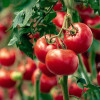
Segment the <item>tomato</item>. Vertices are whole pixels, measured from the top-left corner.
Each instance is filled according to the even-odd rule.
[[[11,49],[9,52],[6,48],[2,48],[0,51],[0,64],[4,66],[10,66],[14,64],[16,57],[15,50]]]
[[[100,71],[97,75],[97,80],[99,87],[100,85]]]
[[[39,65],[38,66],[42,73],[49,77],[56,76],[48,70],[46,65],[43,63],[39,61]]]
[[[77,4],[76,9],[78,12],[82,20],[83,20],[90,16],[94,14],[94,10],[92,9],[90,5],[87,7],[83,5],[78,5]]]
[[[3,69],[0,69],[0,86],[4,88],[10,88],[15,86],[16,82],[17,81],[12,80],[11,77],[11,73],[14,71],[7,71]]]
[[[0,35],[1,33],[5,34],[6,33],[7,27],[0,23]]]
[[[10,99],[12,100],[16,94],[17,92],[18,91],[14,88],[10,88],[9,90],[8,88],[8,94]]]
[[[57,3],[53,8],[54,11],[61,11],[63,6],[61,2],[62,1],[58,1]]]
[[[47,77],[46,75],[42,74],[40,80],[40,91],[43,93],[49,93],[51,89],[52,88],[57,85],[57,78],[55,77]]]
[[[78,87],[79,86],[75,83],[72,83],[69,88],[69,95],[73,95],[77,97],[81,98],[82,92],[83,90],[83,93],[87,91],[87,88],[84,88],[84,90]]]
[[[53,49],[55,50],[51,50],[47,53],[46,58],[46,65],[49,70],[53,73],[57,75],[71,75],[72,74],[77,70],[79,62],[77,55],[71,50],[57,49]]]
[[[82,56],[82,60],[88,72],[91,72],[91,67],[89,61],[89,53],[88,52],[84,52],[83,54],[82,52],[81,58]]]
[[[2,91],[0,87],[0,100],[4,100],[4,94],[3,89]]]
[[[91,29],[93,33],[95,39],[100,40],[100,28],[95,28],[95,26],[100,25],[100,16],[97,15],[93,17],[89,17],[85,19],[84,23],[86,23]]]
[[[77,23],[73,24],[73,25],[75,29],[76,27],[77,31],[75,35],[67,35],[71,33],[67,31],[65,35],[64,36],[64,43],[66,44],[67,48],[72,50],[77,53],[82,53],[88,50],[88,49],[91,45],[93,40],[93,37],[91,29],[85,24],[81,23]],[[72,26],[71,27],[70,25],[69,30],[72,30]]]
[[[66,13],[64,12],[57,12],[57,15],[52,21],[56,26],[62,28],[63,23],[64,21],[64,17]]]
[[[61,93],[57,93],[57,91],[55,91],[53,95],[53,99],[56,100],[63,100],[63,94]]]
[[[27,62],[24,66],[24,64],[20,64],[18,67],[18,71],[22,72],[23,74],[23,79],[26,80],[31,80],[32,75],[36,68],[36,64],[35,63],[31,58],[27,58]]]
[[[39,60],[44,63],[45,63],[45,59],[46,55],[49,50],[57,48],[57,45],[55,44],[48,44],[46,41],[45,36],[44,36],[40,38],[39,38],[36,43],[34,49],[34,53],[35,51],[36,56],[38,59]],[[50,35],[47,35],[46,36],[49,40],[50,36]],[[53,35],[51,35],[51,36],[55,36]]]

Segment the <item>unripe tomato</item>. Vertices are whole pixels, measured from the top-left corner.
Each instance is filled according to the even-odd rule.
[[[10,66],[14,64],[16,58],[15,53],[15,52],[12,48],[9,52],[6,48],[2,48],[0,51],[0,64],[4,66]]]
[[[77,97],[81,98],[82,92],[83,90],[83,93],[87,91],[87,88],[84,89],[84,90],[78,87],[79,86],[75,83],[72,83],[69,88],[69,95],[73,95]]]
[[[66,13],[64,12],[57,12],[57,15],[52,21],[56,26],[62,28],[63,23],[64,21],[64,17]]]
[[[22,64],[21,63],[18,67],[18,71],[19,71],[23,73],[23,79],[26,80],[31,80],[32,75],[36,68],[36,64],[35,63],[31,58],[27,58],[27,62],[26,65]]]
[[[56,76],[48,70],[46,65],[43,63],[39,61],[39,65],[38,66],[42,73],[49,77]]]
[[[95,28],[95,26],[100,25],[100,16],[97,15],[93,17],[89,17],[85,19],[84,23],[86,23],[91,29],[93,33],[95,39],[100,40],[100,28]]]
[[[34,49],[34,53],[35,51],[36,56],[38,59],[39,60],[44,63],[45,63],[45,58],[48,51],[53,49],[57,48],[56,42],[55,44],[48,44],[46,41],[45,36],[44,36],[40,38],[39,38],[36,43]],[[47,35],[46,36],[49,40],[50,36],[50,35]],[[51,35],[51,36],[55,36],[53,35]],[[53,38],[53,40],[54,40],[54,39]]]
[[[42,74],[40,80],[40,91],[43,93],[49,93],[51,89],[52,88],[57,85],[57,78],[55,77],[47,77],[46,75]]]
[[[100,85],[100,71],[97,75],[97,80],[99,87]]]
[[[57,3],[53,8],[54,11],[58,11],[62,10],[63,5],[62,5],[61,1],[58,1]]]
[[[75,35],[69,35],[70,33],[68,30],[64,36],[64,43],[66,44],[67,48],[72,50],[76,53],[82,53],[88,50],[88,49],[91,45],[93,40],[93,37],[91,29],[85,24],[81,23],[77,23],[73,24],[74,28],[76,28],[76,30],[77,30]],[[69,30],[72,30],[73,29],[71,25],[69,28]]]
[[[90,7],[90,5],[87,7],[83,5],[78,5],[77,4],[76,9],[78,12],[82,20],[83,20],[94,14],[94,10]]]
[[[14,71],[7,71],[3,69],[0,69],[0,86],[4,88],[10,88],[15,86],[16,82],[17,81],[12,80],[11,77],[11,73]]]
[[[72,74],[77,70],[79,62],[77,55],[71,50],[57,49],[53,49],[55,50],[51,50],[47,53],[46,58],[46,65],[49,70],[53,73],[57,75],[71,75]]]

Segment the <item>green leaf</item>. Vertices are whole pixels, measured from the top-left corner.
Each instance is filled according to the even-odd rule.
[[[86,84],[86,83],[85,79],[81,78],[80,77],[77,81],[77,83],[79,83]]]
[[[53,100],[52,96],[51,95],[46,93],[47,94],[44,93],[42,93],[40,94],[41,100]]]
[[[93,28],[100,29],[100,24],[99,24],[95,26],[93,26]]]
[[[8,7],[10,5],[11,1],[12,0],[2,0],[3,7]]]
[[[13,28],[16,28],[18,26],[16,25],[22,26],[23,21],[24,17],[24,11],[23,10],[19,12],[18,12],[14,20],[13,21]]]
[[[14,45],[17,41],[18,40],[16,36],[14,35],[13,37],[8,44],[8,46]]]

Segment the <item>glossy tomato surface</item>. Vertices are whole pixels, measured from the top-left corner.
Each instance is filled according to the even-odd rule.
[[[81,23],[77,23],[73,24],[73,25],[75,29],[76,27],[77,31],[75,35],[68,35],[71,33],[67,31],[64,37],[64,43],[66,44],[67,48],[72,50],[77,53],[82,53],[88,50],[88,49],[91,45],[93,40],[93,37],[91,29],[85,24]],[[72,26],[71,27],[70,25],[69,30],[72,30]]]
[[[64,21],[64,17],[66,13],[64,12],[58,12],[56,13],[57,15],[52,21],[56,26],[62,28],[63,23]]]
[[[55,74],[51,73],[47,68],[47,66],[43,63],[39,61],[39,62],[38,66],[42,73],[49,77],[55,76]]]
[[[100,25],[100,16],[99,15],[95,15],[97,16],[91,17],[86,18],[84,22],[90,27],[93,33],[95,39],[100,40],[100,28],[94,28],[99,25]]]
[[[15,86],[16,82],[17,81],[13,81],[11,78],[11,73],[14,71],[7,71],[3,69],[0,69],[0,86],[4,88],[10,88]]]
[[[40,91],[43,93],[49,93],[51,89],[52,88],[57,85],[57,78],[55,77],[47,77],[46,75],[42,74],[40,80]]]
[[[26,65],[22,64],[21,63],[18,67],[18,71],[19,71],[23,73],[23,79],[26,80],[31,80],[32,75],[36,68],[36,64],[35,63],[31,58],[27,58],[27,62]]]
[[[61,11],[63,6],[61,2],[62,1],[58,1],[56,5],[53,7],[54,11]]]
[[[71,50],[57,49],[53,49],[55,50],[51,50],[47,53],[46,58],[46,65],[49,70],[53,73],[59,75],[71,75],[72,74],[77,70],[79,62],[77,55]]]
[[[4,66],[10,66],[14,64],[16,57],[15,50],[12,49],[8,51],[6,48],[2,48],[0,51],[0,64]]]
[[[44,36],[39,39],[37,41],[35,45],[34,49],[36,56],[38,59],[39,60],[44,63],[45,63],[45,58],[48,51],[53,49],[57,48],[57,45],[55,44],[48,44],[46,41],[45,36]],[[50,37],[50,35],[48,35],[46,35],[47,39],[51,38]],[[52,36],[53,36],[55,35],[51,35]]]

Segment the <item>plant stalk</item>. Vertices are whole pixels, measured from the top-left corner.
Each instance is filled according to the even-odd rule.
[[[69,100],[69,96],[68,85],[68,76],[63,76],[61,81],[61,85],[63,93],[63,100]]]

